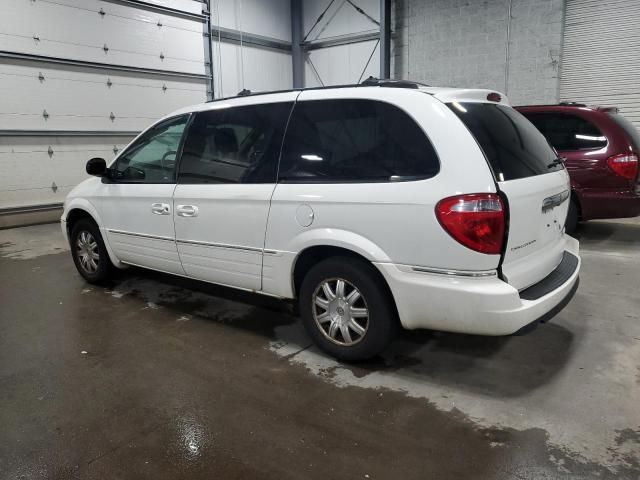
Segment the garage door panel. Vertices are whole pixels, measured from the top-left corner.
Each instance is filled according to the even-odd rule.
[[[18,207],[44,205],[58,203],[63,203],[65,198],[75,185],[70,186],[58,186],[55,192],[50,186],[40,188],[12,190],[8,191],[4,190],[0,190],[0,209]]]
[[[203,25],[200,21],[183,19],[138,9],[89,0],[85,2],[26,2],[22,0],[5,0],[8,4],[3,6],[3,14],[0,18],[0,29],[4,49],[18,52],[95,62],[177,71],[204,75]],[[60,28],[60,25],[73,25],[75,28]],[[29,18],[30,22],[24,22],[24,18]],[[104,11],[104,15],[99,14],[100,9]]]
[[[0,109],[0,129],[55,129],[112,130],[119,131],[131,129],[141,130],[157,119],[181,107],[202,102],[206,99],[206,83],[201,80],[189,80],[179,81],[174,78],[143,77],[96,70],[92,71],[76,69],[44,68],[40,65],[24,62],[4,65],[0,73],[0,95],[3,99]],[[29,100],[15,93],[29,91]],[[48,120],[43,117],[44,109],[49,114]],[[110,118],[112,111],[115,119]]]
[[[190,0],[146,0],[140,3],[115,0],[3,0],[0,16],[0,50],[8,53],[0,61],[0,208],[19,207],[62,202],[72,188],[86,178],[85,165],[89,158],[102,157],[109,161],[139,132],[174,110],[203,102],[207,97],[204,32],[203,3]],[[152,4],[184,12],[169,11],[142,4]]]
[[[132,140],[133,136],[59,137],[43,137],[0,137],[0,171],[6,172],[0,184],[0,208],[63,201],[65,193],[87,177],[85,166],[88,159],[94,157],[104,157],[108,162],[115,156],[114,147],[119,152]]]

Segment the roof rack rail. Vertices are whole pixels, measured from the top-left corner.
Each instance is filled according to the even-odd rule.
[[[406,80],[384,79],[379,79],[375,77],[371,76],[366,79],[362,81],[360,85],[367,86],[378,86],[382,87],[403,88],[417,89],[421,86],[429,86],[421,83]]]
[[[418,89],[421,86],[430,86],[422,83],[407,80],[379,79],[372,76],[357,84],[350,84],[334,85],[311,87],[288,89],[268,91],[263,91],[253,92],[248,89],[244,89],[237,93],[235,97],[226,97],[209,100],[206,103],[221,101],[239,97],[263,95],[281,93],[310,90],[321,90],[372,86],[398,88]]]

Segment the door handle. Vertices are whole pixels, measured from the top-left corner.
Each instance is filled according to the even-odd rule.
[[[153,203],[151,206],[151,210],[153,214],[160,215],[169,215],[170,213],[170,205],[165,203]]]
[[[194,205],[179,205],[176,207],[176,211],[178,216],[187,217],[196,217],[198,214],[198,207]]]

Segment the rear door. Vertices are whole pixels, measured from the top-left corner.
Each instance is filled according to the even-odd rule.
[[[506,281],[520,290],[540,281],[555,269],[562,259],[566,244],[564,225],[568,210],[570,191],[569,178],[565,169],[543,135],[523,116],[505,104],[474,102],[454,102],[449,105],[475,137],[483,151],[492,170],[499,190],[505,195],[508,205],[509,222],[506,246],[502,263],[502,272]]]
[[[271,198],[276,183],[278,159],[286,125],[296,92],[273,97],[275,102],[252,105],[215,104],[213,109],[196,113],[186,137],[179,167],[178,181],[173,198],[176,243],[182,265],[187,275],[197,279],[251,290],[261,290],[262,262],[265,234]]]

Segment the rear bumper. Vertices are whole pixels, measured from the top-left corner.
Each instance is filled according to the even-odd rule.
[[[534,300],[522,299],[519,291],[496,276],[484,277],[469,277],[415,272],[409,267],[390,264],[376,264],[389,284],[395,300],[401,322],[404,328],[415,329],[424,328],[443,331],[496,336],[513,334],[528,325],[541,319],[547,320],[564,306],[566,299],[571,296],[577,281],[581,264],[578,254],[579,246],[577,240],[569,237],[567,243],[567,251],[577,257],[577,264],[574,271],[566,276],[566,280],[554,289]]]
[[[633,191],[628,190],[624,191],[617,191],[585,189],[578,192],[580,202],[582,217],[585,220],[613,218],[624,218],[640,216],[640,196]]]

